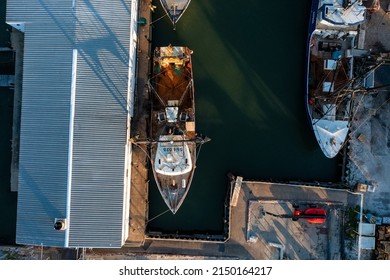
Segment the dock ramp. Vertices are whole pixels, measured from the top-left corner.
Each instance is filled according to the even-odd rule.
[[[233,191],[231,199],[230,205],[234,207],[237,205],[238,197],[239,199],[239,194],[240,192],[243,179],[243,177],[239,176],[237,176],[237,177],[233,184]]]

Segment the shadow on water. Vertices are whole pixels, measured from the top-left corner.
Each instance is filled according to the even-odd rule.
[[[304,75],[306,43],[310,5],[310,1],[299,1],[292,10],[290,1],[267,2],[267,5],[259,1],[251,0],[237,8],[221,0],[210,1],[199,0],[192,2],[174,32],[167,17],[153,23],[153,46],[161,46],[170,44],[188,46],[194,51],[193,60],[197,124],[197,131],[207,135],[213,140],[202,147],[191,189],[183,205],[176,215],[166,214],[148,223],[150,229],[178,230],[183,228],[197,230],[207,229],[222,230],[223,203],[226,193],[227,182],[226,177],[228,171],[248,179],[264,179],[316,181],[338,181],[340,175],[337,159],[328,160],[322,153],[318,146],[307,120],[304,99]],[[150,187],[150,217],[157,215],[166,209],[153,182]],[[153,3],[158,7],[153,19],[164,16],[159,0]]]
[[[16,212],[17,194],[10,191],[10,179],[11,151],[12,129],[13,105],[13,91],[6,88],[0,88],[0,155],[0,239],[0,245],[7,244],[12,244],[15,242]],[[5,23],[6,5],[6,1],[0,1],[0,47],[10,47],[10,34],[8,30],[9,26]],[[13,75],[14,71],[13,52],[0,52],[0,75]]]
[[[2,137],[0,139],[0,200],[0,244],[13,244],[15,241],[16,215],[16,209],[17,193],[10,192],[10,182],[11,150],[12,128],[13,93],[11,90],[4,88],[0,88],[0,129]]]

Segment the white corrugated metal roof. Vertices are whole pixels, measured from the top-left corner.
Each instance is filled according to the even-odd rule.
[[[81,0],[7,0],[7,21],[25,23],[25,35],[20,160],[17,229],[16,241],[20,244],[74,247],[120,247],[123,243],[125,225],[123,220],[125,185],[125,155],[129,85],[135,66],[131,54],[135,54],[130,38],[137,22],[131,19],[131,11],[136,10],[137,1],[111,0],[108,6],[106,1]],[[54,218],[67,218],[67,231],[57,231],[53,229]]]

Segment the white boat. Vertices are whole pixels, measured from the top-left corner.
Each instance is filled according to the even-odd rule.
[[[318,143],[326,157],[331,158],[335,157],[344,145],[348,135],[351,115],[352,97],[354,86],[354,48],[356,43],[357,29],[359,24],[365,21],[365,8],[360,1],[351,0],[349,4],[343,5],[344,0],[313,0],[312,6],[307,45],[306,92],[306,105],[308,116]]]
[[[165,202],[171,211],[175,214],[183,202],[190,188],[196,165],[197,156],[199,152],[199,145],[209,140],[198,136],[195,131],[195,109],[193,75],[192,70],[191,57],[192,51],[186,47],[180,47],[169,46],[156,48],[153,60],[153,75],[149,81],[149,87],[152,94],[151,135],[154,142],[151,147],[150,152],[150,156],[154,177],[159,190]]]
[[[192,0],[160,0],[162,6],[168,16],[172,22],[173,24],[174,29],[176,28],[176,24],[184,13],[189,5],[191,1]]]
[[[320,13],[318,14],[318,18],[319,24],[322,24],[331,28],[333,27],[337,29],[344,29],[347,27],[351,26],[355,27],[365,21],[366,12],[366,8],[367,7],[363,6],[362,0],[323,0],[319,2],[319,7]]]

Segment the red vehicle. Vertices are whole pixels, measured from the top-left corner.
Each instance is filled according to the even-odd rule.
[[[293,215],[292,220],[296,221],[301,218],[302,218],[306,219],[309,223],[320,224],[324,223],[326,219],[326,211],[322,208],[310,208],[301,210],[297,208],[295,208]]]
[[[292,215],[290,214],[275,214],[270,212],[264,211],[264,208],[262,208],[260,213],[263,216],[267,214],[275,217],[282,218],[290,218],[294,221],[296,221],[300,219],[306,219],[308,223],[319,224],[323,224],[326,220],[326,210],[322,208],[317,207],[316,205],[312,205],[305,209],[299,209],[299,205],[293,205],[294,211]]]

